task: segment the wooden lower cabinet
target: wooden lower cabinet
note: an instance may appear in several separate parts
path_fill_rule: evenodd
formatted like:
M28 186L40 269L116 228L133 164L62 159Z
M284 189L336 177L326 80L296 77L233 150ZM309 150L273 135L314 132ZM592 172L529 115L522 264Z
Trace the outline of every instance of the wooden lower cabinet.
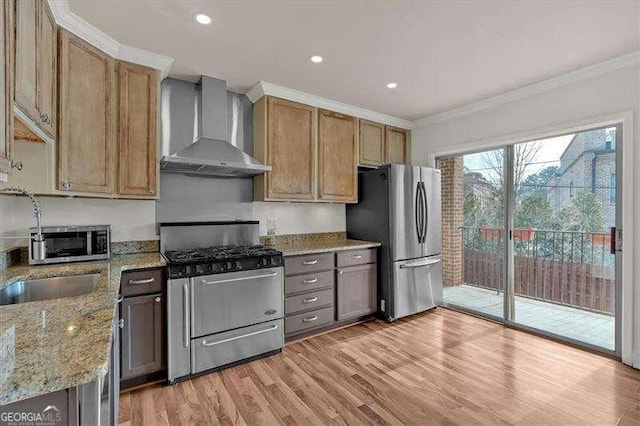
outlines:
M123 298L121 318L123 322L123 327L121 331L121 379L125 380L162 370L164 364L163 335L164 318L162 309L163 299L160 293L148 295Z
M297 338L326 330L371 316L376 312L377 284L377 270L376 255L377 249L354 250L295 256L286 256L285 261L285 338L290 339Z
M336 320L341 321L375 313L376 309L377 285L377 265L375 263L362 265L340 268L337 270L336 287Z

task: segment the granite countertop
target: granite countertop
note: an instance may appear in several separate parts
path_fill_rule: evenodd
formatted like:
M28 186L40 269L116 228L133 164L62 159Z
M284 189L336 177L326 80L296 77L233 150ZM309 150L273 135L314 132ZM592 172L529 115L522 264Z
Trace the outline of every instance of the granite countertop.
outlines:
M0 306L0 405L6 404L67 388L88 383L107 374L113 323L119 295L121 272L134 269L161 267L166 264L160 253L142 253L127 255L115 255L108 261L37 266L17 265L0 271L0 289L17 280L95 273L100 273L99 283L92 292L84 295L67 298Z
M380 242L373 242L360 240L356 240L344 238L337 238L335 239L296 241L288 241L274 242L271 246L277 250L282 252L284 256L289 256L311 254L327 252L341 251L372 248L381 246Z

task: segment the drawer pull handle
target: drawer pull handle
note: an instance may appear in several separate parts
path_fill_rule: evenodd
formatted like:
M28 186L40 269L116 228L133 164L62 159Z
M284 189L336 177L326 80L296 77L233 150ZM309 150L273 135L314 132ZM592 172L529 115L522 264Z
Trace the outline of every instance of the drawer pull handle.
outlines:
M305 279L302 281L304 285L305 284L311 284L316 283L318 282L318 278L314 278L312 279Z
M362 259L363 257L364 256L359 254L357 255L353 255L351 256L355 259Z
M152 278L137 280L129 280L129 284L132 285L138 285L149 284L155 282L155 278L154 277L150 277Z
M303 261L302 264L306 266L313 265L317 264L318 263L318 259L314 259L314 260L307 261Z
M278 325L275 324L270 327L266 329L257 331L242 335L221 340L217 341L209 342L203 340L201 344L204 347L209 347L241 339L257 335L268 332L274 331L278 329Z
M315 296L310 298L304 299L303 298L303 303L307 304L308 303L312 303L317 301L318 300L318 296Z
M312 317L303 318L303 322L307 323L309 322L313 322L317 320L318 320L318 316L316 315Z

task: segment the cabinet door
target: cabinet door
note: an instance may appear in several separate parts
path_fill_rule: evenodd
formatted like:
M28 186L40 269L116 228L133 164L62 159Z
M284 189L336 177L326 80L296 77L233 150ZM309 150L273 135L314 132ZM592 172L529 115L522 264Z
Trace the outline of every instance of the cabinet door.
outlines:
M375 166L383 164L385 161L384 141L385 137L385 126L381 124L360 119L359 124L360 147L359 164L364 165L371 165Z
M358 155L356 118L325 110L320 110L318 114L318 151L319 157L318 190L318 199L326 201L351 202L357 202L357 162Z
M13 96L13 78L14 74L13 61L13 28L14 3L11 1L0 1L0 53L2 53L0 60L0 173L9 173L11 168L10 165L11 145L13 138L13 116L12 112Z
M56 112L57 106L57 27L55 21L46 1L39 1L38 6L37 57L37 79L36 108L38 115L40 126L49 136L55 137L56 123L57 116Z
M375 263L365 265L341 268L337 269L337 306L336 315L338 321L354 318L371 314L376 312L377 284L377 267Z
M16 59L15 70L16 74L15 89L15 102L34 122L40 124L41 120L36 109L37 83L37 53L38 11L39 8L37 0L19 0L16 5Z
M400 129L387 126L385 130L386 159L385 163L400 164L408 164L408 154L407 131L403 129Z
M157 112L158 72L152 69L120 61L118 68L119 96L119 132L118 149L119 153L118 170L119 187L118 192L125 195L135 195L151 197L155 197L157 189L157 180L156 176L157 164Z
M104 193L114 193L114 157L115 153L113 105L114 79L114 61L106 54L65 30L61 30L60 57L60 108L58 189L83 192Z
M299 200L313 200L315 193L314 187L316 171L315 163L316 141L316 108L294 102L269 97L267 101L267 164L272 166L272 171L266 174L267 189L266 194L266 199Z
M158 294L124 298L121 308L121 317L123 324L121 331L121 379L127 379L158 371L163 368L163 323L162 296Z

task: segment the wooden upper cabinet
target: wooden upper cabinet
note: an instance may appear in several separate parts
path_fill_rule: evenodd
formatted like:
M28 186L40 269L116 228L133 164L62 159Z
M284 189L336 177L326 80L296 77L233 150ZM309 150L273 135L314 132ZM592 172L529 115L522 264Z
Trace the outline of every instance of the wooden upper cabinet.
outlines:
M118 65L118 92L119 112L118 127L118 193L126 195L155 196L157 192L157 114L159 75L157 70L121 61Z
M20 108L33 122L50 136L54 138L56 128L57 86L57 27L55 21L46 1L22 0L16 3L16 66L15 102Z
M115 122L113 105L115 89L114 80L114 60L106 54L65 30L61 30L60 57L60 112L58 150L59 171L58 176L58 189L62 190L95 193L114 193Z
M377 166L385 163L385 126L381 124L364 120L359 120L359 143L360 147L359 156L359 164L364 165Z
M0 2L0 53L2 53L0 60L0 173L9 173L11 169L10 165L11 145L13 138L13 117L12 113L13 95L13 78L14 74L13 59L14 42L13 34L14 22L13 24L14 8L13 0L4 0Z
M385 147L386 145L385 163L400 164L408 164L409 159L408 150L408 134L407 130L386 126L385 131Z
M317 134L316 129L316 109L310 106L294 102L271 97L264 97L256 103L254 111L254 152L256 159L271 166L273 171L257 177L254 182L254 199L259 200L311 200L315 199L316 151Z
M357 179L358 149L357 120L353 117L325 110L319 110L318 117L318 153L319 157L318 176L318 198L324 201L351 202L357 202Z

